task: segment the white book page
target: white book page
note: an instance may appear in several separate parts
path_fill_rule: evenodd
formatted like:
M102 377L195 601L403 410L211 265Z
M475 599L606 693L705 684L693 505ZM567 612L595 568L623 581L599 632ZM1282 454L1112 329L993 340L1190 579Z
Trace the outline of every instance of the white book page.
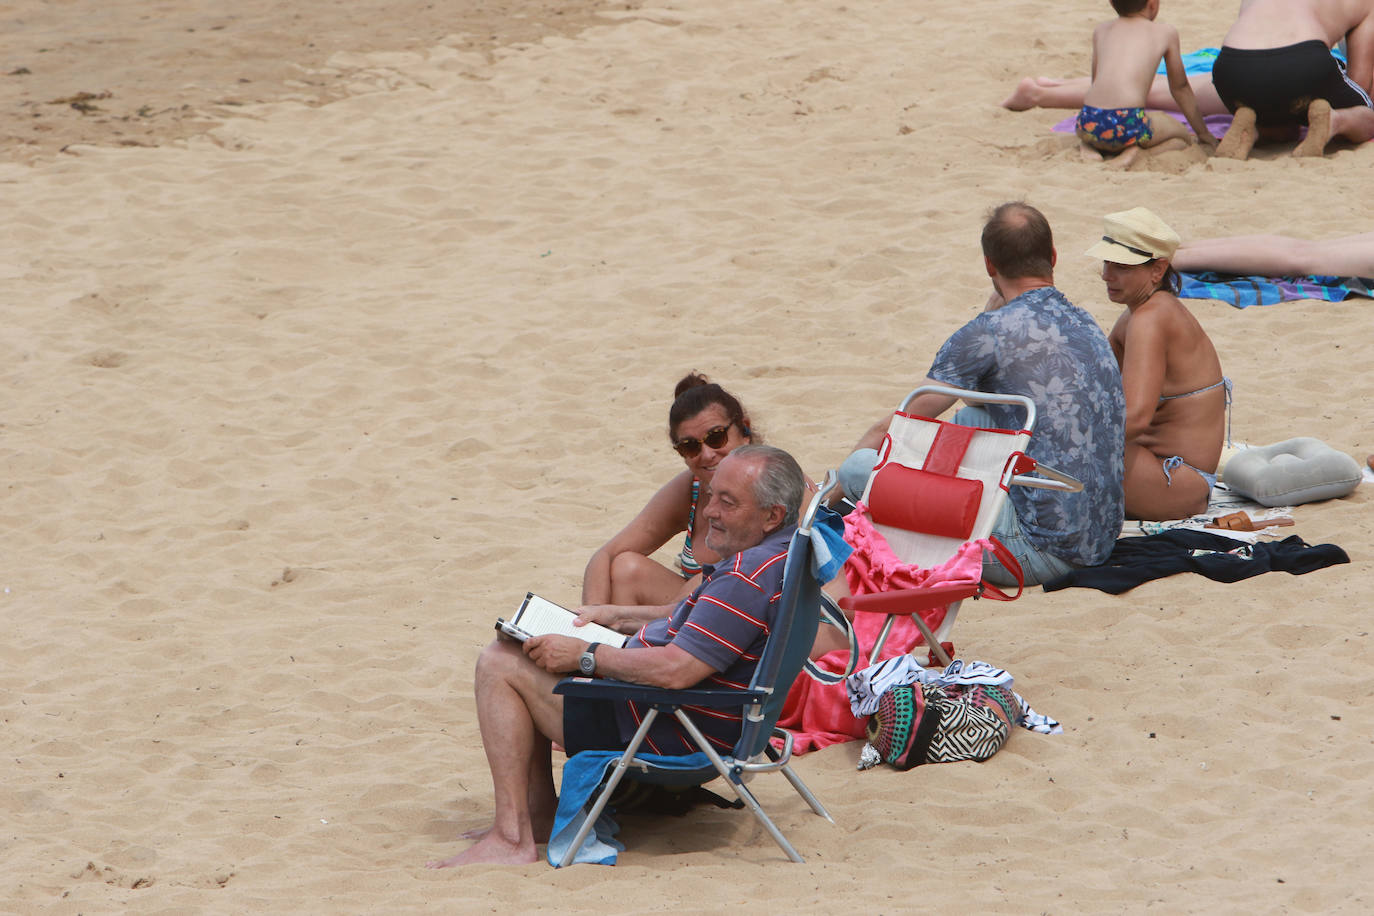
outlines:
M593 622L578 628L572 624L576 617L573 612L530 592L512 621L514 625L535 636L553 633L623 648L627 636Z

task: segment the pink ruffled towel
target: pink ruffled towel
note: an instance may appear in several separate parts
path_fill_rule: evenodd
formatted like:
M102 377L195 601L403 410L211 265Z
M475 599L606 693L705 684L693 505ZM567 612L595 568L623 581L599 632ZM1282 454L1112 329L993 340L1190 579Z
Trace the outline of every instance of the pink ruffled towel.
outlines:
M855 549L843 569L851 594L858 595L923 586L951 584L976 584L981 578L983 551L992 547L985 538L964 543L950 560L929 570L900 561L869 517L862 501L845 518L845 541ZM843 683L824 685L802 674L791 688L778 724L794 733L797 754L865 736L865 720L853 716ZM887 615L873 613L855 613L853 622L861 652L855 670L885 659L910 652L922 639L921 632L908 617L897 617L879 659L868 658ZM830 652L815 661L821 668L837 673L844 672L848 661L848 648ZM943 622L947 609L942 606L919 611L923 620L934 630Z

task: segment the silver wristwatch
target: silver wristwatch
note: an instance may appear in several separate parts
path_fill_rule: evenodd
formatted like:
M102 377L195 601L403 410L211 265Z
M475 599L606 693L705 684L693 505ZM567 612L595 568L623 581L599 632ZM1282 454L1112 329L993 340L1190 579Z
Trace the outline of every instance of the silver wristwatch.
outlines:
M590 677L594 675L596 668L595 650L600 643L591 642L579 658L579 670L582 675Z

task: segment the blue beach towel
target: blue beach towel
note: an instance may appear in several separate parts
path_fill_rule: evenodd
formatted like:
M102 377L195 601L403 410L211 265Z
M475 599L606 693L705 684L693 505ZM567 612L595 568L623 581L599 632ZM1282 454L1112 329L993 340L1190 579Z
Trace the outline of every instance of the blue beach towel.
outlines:
M1283 277L1243 276L1210 272L1179 272L1182 282L1179 296L1183 298L1212 299L1226 302L1238 308L1254 305L1269 305L1301 299L1309 299L1335 302L1357 297L1374 298L1374 278L1319 276Z
M623 751L583 751L568 759L563 765L561 789L554 823L547 849L547 861L556 868L574 838L585 814L591 810L598 789ZM615 864L618 852L624 850L624 844L613 838L620 828L605 808L573 859L573 863ZM668 769L694 770L711 767L711 763L704 753L699 752L689 755L668 757L644 753L635 756L659 768Z

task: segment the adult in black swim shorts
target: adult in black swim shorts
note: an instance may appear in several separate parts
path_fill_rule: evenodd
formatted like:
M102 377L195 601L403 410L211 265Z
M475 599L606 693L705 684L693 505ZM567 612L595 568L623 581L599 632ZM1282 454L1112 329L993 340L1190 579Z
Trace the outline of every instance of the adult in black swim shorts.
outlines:
M1255 110L1257 124L1262 127L1293 127L1307 125L1308 105L1314 99L1325 99L1335 109L1361 106L1374 109L1369 95L1346 75L1344 68L1321 40L1310 40L1283 47L1268 49L1239 49L1223 46L1214 63L1212 74L1213 84L1224 104L1233 114L1241 105Z

